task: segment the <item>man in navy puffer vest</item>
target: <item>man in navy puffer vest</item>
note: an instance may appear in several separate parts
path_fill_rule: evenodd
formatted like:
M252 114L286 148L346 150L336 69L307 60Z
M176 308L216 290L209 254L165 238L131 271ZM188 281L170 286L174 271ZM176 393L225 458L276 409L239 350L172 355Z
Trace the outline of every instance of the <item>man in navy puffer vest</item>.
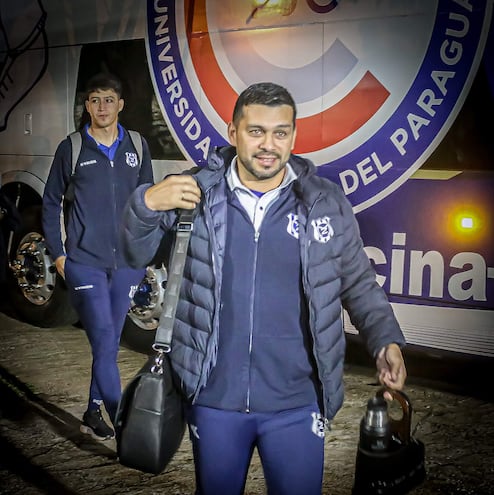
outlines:
M170 358L188 403L187 414L196 467L197 495L242 494L253 450L258 449L269 493L288 495L320 495L323 476L325 427L342 405L345 340L340 311L345 307L375 360L380 382L391 389L402 389L407 375L401 349L405 340L385 294L366 255L352 208L339 186L316 174L316 167L307 160L292 154L296 135L296 105L287 90L273 83L258 83L247 88L238 98L227 133L232 146L212 151L207 166L187 174L170 176L156 185L141 185L128 201L122 233L127 259L133 267L145 266L154 255L163 235L172 235L178 208L191 209L199 205L192 232L177 311Z

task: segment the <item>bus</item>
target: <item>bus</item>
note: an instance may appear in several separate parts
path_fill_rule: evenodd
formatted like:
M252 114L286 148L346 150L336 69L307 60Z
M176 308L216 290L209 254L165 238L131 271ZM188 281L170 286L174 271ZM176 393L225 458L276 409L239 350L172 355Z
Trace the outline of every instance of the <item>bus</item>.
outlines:
M494 109L494 30L492 26L493 0L332 0L153 0L141 1L23 0L13 3L0 0L0 191L15 204L23 220L20 228L5 235L9 269L8 294L17 316L35 325L49 327L75 323L77 318L67 298L67 291L44 244L41 222L41 205L44 186L58 142L84 122L83 87L93 73L106 69L123 79L125 107L120 120L125 127L140 131L150 144L155 180L205 162L210 147L227 144L226 127L237 95L250 83L268 79L286 86L294 96L299 110L297 122L298 134L295 151L316 163L320 175L339 183L354 207L367 253L376 270L377 279L387 293L409 345L425 352L494 360L494 142L489 121ZM134 348L149 349L159 318L167 272L158 256L148 268L127 316L123 336ZM345 330L350 341L357 332L343 311Z

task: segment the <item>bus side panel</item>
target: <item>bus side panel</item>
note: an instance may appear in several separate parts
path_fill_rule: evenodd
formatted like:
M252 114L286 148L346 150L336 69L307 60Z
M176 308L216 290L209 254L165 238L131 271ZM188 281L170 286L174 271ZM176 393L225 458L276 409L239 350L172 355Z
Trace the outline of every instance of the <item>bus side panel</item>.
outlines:
M423 171L421 175L440 178L409 179L400 189L379 203L357 215L367 253L377 272L377 278L392 303L408 342L416 345L481 356L494 357L494 260L493 227L491 222L494 193L494 172L447 172L436 173ZM347 331L354 332L352 326L346 321Z

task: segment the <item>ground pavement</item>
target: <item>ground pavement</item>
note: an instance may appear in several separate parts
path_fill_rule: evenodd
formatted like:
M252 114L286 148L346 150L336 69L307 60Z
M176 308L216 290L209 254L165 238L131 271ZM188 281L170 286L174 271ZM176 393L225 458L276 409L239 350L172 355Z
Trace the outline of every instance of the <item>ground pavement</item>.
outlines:
M86 405L90 363L89 348L83 331L76 327L43 329L24 324L0 312L0 494L5 495L70 495L87 494L98 495L135 494L192 495L194 491L193 463L189 441L186 437L173 460L162 474L154 476L121 466L116 458L114 441L100 443L79 433L79 424ZM494 401L434 389L410 378L406 391L413 405L412 425L416 437L425 443L427 480L411 493L418 495L489 495L494 494ZM326 456L324 494L349 495L352 488L360 421L367 401L377 390L373 369L348 364L345 371L346 401L326 437ZM144 355L122 348L119 359L123 386L145 362ZM265 494L265 488L259 460L255 456L250 470L245 495Z

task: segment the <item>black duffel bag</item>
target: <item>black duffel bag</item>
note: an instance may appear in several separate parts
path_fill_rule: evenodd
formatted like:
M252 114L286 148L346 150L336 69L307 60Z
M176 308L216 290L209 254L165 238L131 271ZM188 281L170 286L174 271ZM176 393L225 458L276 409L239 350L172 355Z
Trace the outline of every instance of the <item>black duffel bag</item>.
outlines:
M156 352L125 388L118 406L115 422L118 461L123 465L149 473L157 474L163 471L179 447L184 435L186 425L183 399L176 385L169 358L176 311L189 242L193 227L193 220L198 207L193 210L179 210L175 239L173 246L161 313L152 349Z
M127 385L123 392L116 415L115 426L118 459L121 464L148 473L158 474L163 471L178 449L183 438L186 425L182 398L174 382L168 356L164 353L158 353L157 357L151 357L147 363Z

